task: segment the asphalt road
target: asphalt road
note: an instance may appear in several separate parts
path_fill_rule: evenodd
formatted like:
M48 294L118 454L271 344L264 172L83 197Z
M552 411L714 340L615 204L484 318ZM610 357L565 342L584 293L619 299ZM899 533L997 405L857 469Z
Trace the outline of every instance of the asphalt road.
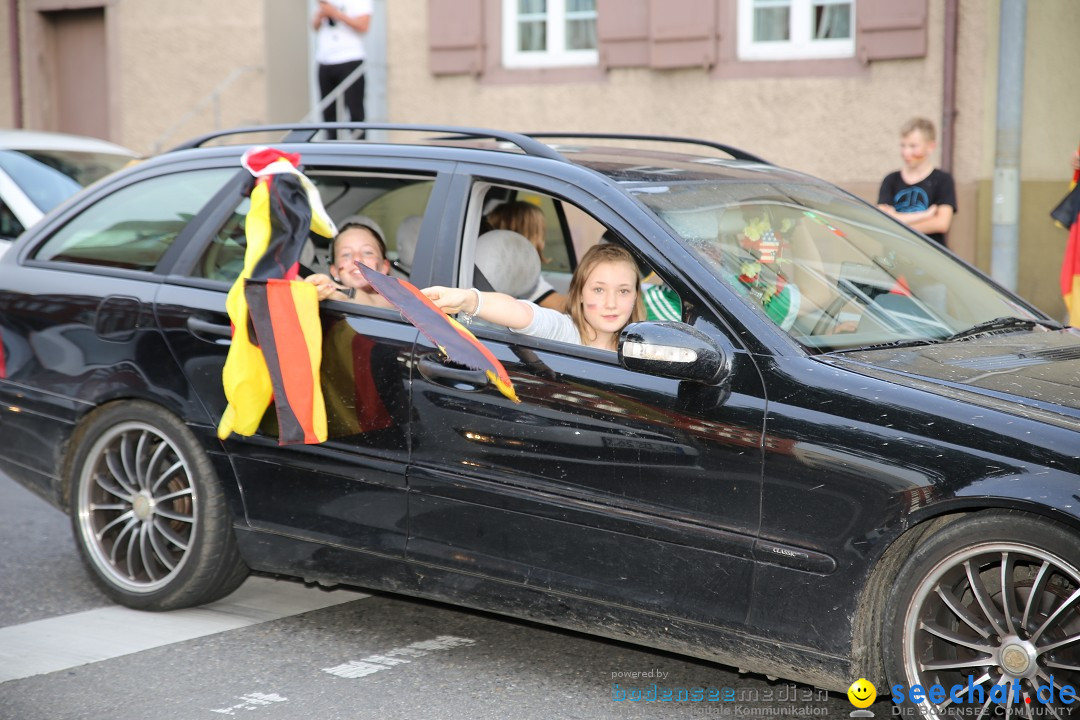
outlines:
M328 591L285 580L253 578L231 597L206 609L157 614L118 609L93 587L79 561L66 516L0 475L0 720L196 720L239 716L250 720L471 719L762 717L847 717L853 708L845 696L752 675L741 675L726 667L490 615L353 588ZM661 691L702 688L703 701L650 701L653 684ZM891 705L880 701L870 708L879 717L890 715ZM707 700L709 691L732 700Z

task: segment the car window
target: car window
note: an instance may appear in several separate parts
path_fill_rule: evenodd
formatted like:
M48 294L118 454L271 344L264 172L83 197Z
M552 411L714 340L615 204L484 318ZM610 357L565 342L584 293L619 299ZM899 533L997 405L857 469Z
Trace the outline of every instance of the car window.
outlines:
M219 230L197 265L194 272L195 276L231 282L240 275L243 268L246 243L245 236L245 220L250 207L250 198L244 197Z
M25 229L14 213L2 199L0 199L0 238L13 239L22 233Z
M678 293L644 263L639 249L572 202L531 189L491 184L478 180L470 194L471 202L462 242L461 265L458 276L460 286L496 291L541 304L546 293L553 290L567 299L577 259L598 243L606 242L618 244L630 251L635 258L642 281L644 320L682 320L684 313L683 302ZM543 217L543 228L524 218L537 213L526 206L539 208ZM511 229L525 238L508 238L497 234ZM543 247L537 247L537 237L543 237Z
M77 183L81 187L85 187L109 174L127 166L136 160L133 155L111 153L107 152L52 149L23 149L18 151L28 157L62 173Z
M422 218L427 206L434 184L433 180L416 182L390 190L359 209L357 213L375 220L384 231L389 258L393 260L402 259L402 251L406 254L406 265L411 264L411 251L415 249L416 237L405 237L410 231L410 219L418 217ZM413 247L403 247L411 242Z
M321 170L315 167L305 173L317 188L325 209L339 227L351 216L362 215L372 219L382 229L389 259L396 260L399 254L399 236L407 218L422 217L425 212L434 182L433 178ZM242 272L246 242L245 229L250 200L245 197L227 218L195 267L194 276L232 282ZM330 265L330 240L310 232L300 261L306 271L326 273Z
M792 337L809 347L833 350L912 340L937 340L987 320L1004 316L1035 317L940 248L864 203L825 186L794 183L730 183L699 181L627 188L669 226L715 275Z
M545 220L545 241L542 265L543 272L553 274L568 274L572 272L574 254L572 248L572 238L566 230L565 215L562 211L562 204L550 196L526 191L520 191L516 194L517 199L537 205L543 213Z
M542 248L539 252L542 276L545 282L558 292L564 294L568 291L572 274L576 261L588 248L597 243L604 232L604 226L572 204L534 190L498 185L485 186L481 183L479 192L483 197L482 207L483 215L477 233L494 228L518 229L535 245L542 238ZM520 203L531 205L539 209L543 218L542 227L538 230L535 226L508 219L517 213L505 214L505 206Z
M47 212L81 189L81 184L59 170L39 160L20 152L9 150L0 150L0 169L7 173L39 209L43 212Z
M235 170L222 168L182 172L152 177L119 189L95 203L62 227L34 252L33 258L44 261L60 261L146 271L152 271L184 227L235 174Z

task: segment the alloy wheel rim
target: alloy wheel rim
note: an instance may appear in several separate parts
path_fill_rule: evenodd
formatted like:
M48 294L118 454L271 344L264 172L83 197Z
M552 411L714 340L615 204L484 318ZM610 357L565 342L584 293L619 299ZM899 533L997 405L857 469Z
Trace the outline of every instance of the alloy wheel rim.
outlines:
M909 688L920 683L925 689L939 684L947 694L957 684L964 686L959 704L947 696L940 702L925 699L919 706L929 718L1067 718L1073 708L1060 701L1059 688L1068 684L1080 692L1080 572L1074 565L1053 554L1023 543L983 543L952 554L938 564L918 587L904 619L904 668ZM1050 688L1053 675L1053 703L1046 689L1039 695L1041 685ZM1001 703L993 699L994 686L1002 686L995 692ZM968 689L982 686L982 703L979 691Z
M137 421L111 427L91 448L79 479L77 503L78 523L91 561L111 584L133 593L147 594L164 588L183 568L189 555L196 527L197 495L187 461L172 442L152 426Z

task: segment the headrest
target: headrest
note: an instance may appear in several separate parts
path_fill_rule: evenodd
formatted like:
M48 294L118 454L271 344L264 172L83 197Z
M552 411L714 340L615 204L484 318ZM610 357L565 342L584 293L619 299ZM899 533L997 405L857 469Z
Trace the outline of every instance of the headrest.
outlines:
M507 230L498 229L489 231L478 237L475 250L475 265L483 274L495 291L504 293L517 298L529 298L536 287L540 277L541 265L539 255L531 243L521 234Z
M399 225L396 232L397 264L407 271L411 268L422 222L422 217L418 215L410 215L403 219Z

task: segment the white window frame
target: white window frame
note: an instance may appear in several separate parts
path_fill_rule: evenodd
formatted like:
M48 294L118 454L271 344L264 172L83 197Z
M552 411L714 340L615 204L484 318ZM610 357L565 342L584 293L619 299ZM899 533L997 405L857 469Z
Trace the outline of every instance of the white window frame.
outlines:
M598 49L586 50L567 50L565 32L567 17L566 0L547 0L546 25L546 51L518 51L519 16L517 0L502 0L502 63L505 68L536 68L598 65L599 61Z
M849 58L855 56L855 20L856 0L789 0L786 4L790 6L790 41L754 41L754 0L738 0L738 59L749 61L840 58ZM850 4L851 38L844 39L812 40L812 9L815 4Z

